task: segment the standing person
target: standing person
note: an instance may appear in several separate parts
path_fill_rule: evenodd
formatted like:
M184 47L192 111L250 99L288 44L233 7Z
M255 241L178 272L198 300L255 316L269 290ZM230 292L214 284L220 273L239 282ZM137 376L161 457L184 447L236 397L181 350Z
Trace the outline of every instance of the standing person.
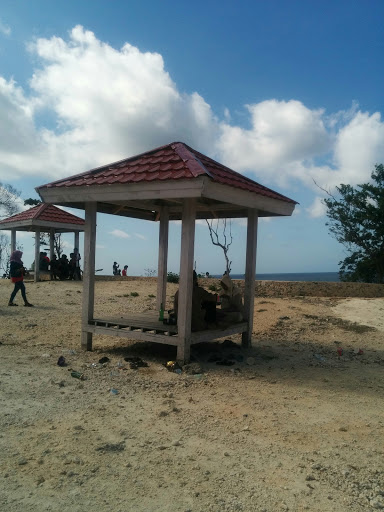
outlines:
M77 280L81 280L81 274L80 263L81 257L78 248L77 249L75 246L73 255L74 253L75 266L74 279Z
M25 268L21 259L23 252L16 250L11 254L10 261L10 273L11 281L15 284L14 289L11 294L9 301L8 306L18 306L13 301L18 291L20 290L23 298L25 307L33 307L33 305L27 301L25 286L23 280L25 272Z
M113 265L113 275L119 275L119 264L116 262L114 262Z
M122 271L122 276L127 276L127 273L128 265L125 265Z

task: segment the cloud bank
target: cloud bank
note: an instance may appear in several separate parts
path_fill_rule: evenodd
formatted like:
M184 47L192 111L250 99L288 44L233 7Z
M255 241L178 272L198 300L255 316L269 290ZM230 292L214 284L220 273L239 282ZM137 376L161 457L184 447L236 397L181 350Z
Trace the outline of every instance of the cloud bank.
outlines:
M231 114L227 108L223 119L214 114L210 106L198 92L187 93L179 91L166 69L162 55L143 51L127 43L119 50L97 39L93 33L77 25L65 40L57 37L38 39L29 45L29 51L38 65L30 81L30 93L24 90L13 81L0 77L0 180L6 181L9 177L39 176L37 185L127 157L173 141L179 140L268 186L277 186L288 194L291 187L303 184L319 195L314 180L327 189L343 182L354 184L368 180L374 164L384 161L384 124L379 113L362 112L355 103L348 112L327 113L322 109L311 110L298 100L280 101L273 99L245 106L249 124L245 127L231 123ZM314 216L322 214L318 197L309 212Z

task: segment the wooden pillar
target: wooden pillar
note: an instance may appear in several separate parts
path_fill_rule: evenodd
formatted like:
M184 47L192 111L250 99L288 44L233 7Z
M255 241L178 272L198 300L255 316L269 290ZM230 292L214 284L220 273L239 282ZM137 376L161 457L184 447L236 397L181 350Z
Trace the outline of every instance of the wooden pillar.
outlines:
M16 230L17 229L13 228L11 230L11 255L16 249Z
M51 228L50 231L50 259L51 261L54 255L54 240L55 232L54 228Z
M242 345L245 347L250 347L253 327L254 307L255 285L256 261L257 241L258 211L254 209L248 209L247 236L246 260L245 277L244 306L244 312L245 318L248 324L248 330L242 334Z
M83 298L81 348L84 350L92 350L92 333L88 332L89 321L93 319L94 309L94 294L95 272L95 258L96 236L96 222L97 202L85 202L85 213L84 249L83 285Z
M193 273L194 251L195 228L196 208L196 200L188 198L183 200L182 224L181 243L180 272L179 288L178 307L178 337L179 339L177 351L177 360L183 363L189 362L190 356L191 328L192 306Z
M168 244L169 230L169 212L167 207L162 207L160 211L159 241L158 268L157 291L157 309L159 310L162 303L165 310L166 298L167 274Z
M39 281L39 276L40 270L39 272L40 256L40 228L36 228L35 233L35 266L34 281L35 283Z
M74 248L77 248L80 253L79 242L79 231L75 231L74 234Z

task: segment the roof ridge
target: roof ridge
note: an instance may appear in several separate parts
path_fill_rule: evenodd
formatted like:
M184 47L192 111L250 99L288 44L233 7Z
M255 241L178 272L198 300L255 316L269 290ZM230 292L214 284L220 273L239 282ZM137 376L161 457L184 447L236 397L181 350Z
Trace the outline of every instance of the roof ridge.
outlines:
M42 203L38 205L36 205L36 208L40 208L32 215L32 218L36 218L36 219L52 204L50 203Z
M212 176L207 170L200 160L197 158L193 152L194 150L185 144L181 142L172 143L171 147L184 162L193 176L194 177L198 177L203 173Z

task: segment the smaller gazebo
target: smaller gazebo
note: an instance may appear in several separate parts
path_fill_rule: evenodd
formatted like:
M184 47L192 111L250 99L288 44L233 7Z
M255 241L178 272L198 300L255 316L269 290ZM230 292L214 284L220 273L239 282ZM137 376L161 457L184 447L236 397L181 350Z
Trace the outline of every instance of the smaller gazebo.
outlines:
M11 253L16 249L16 235L17 231L35 232L35 265L34 282L39 281L39 269L40 237L40 233L48 233L50 238L50 259L52 259L54 252L54 237L55 233L74 233L74 247L79 248L79 233L84 231L84 220L51 204L41 204L27 210L0 221L0 230L11 230Z

